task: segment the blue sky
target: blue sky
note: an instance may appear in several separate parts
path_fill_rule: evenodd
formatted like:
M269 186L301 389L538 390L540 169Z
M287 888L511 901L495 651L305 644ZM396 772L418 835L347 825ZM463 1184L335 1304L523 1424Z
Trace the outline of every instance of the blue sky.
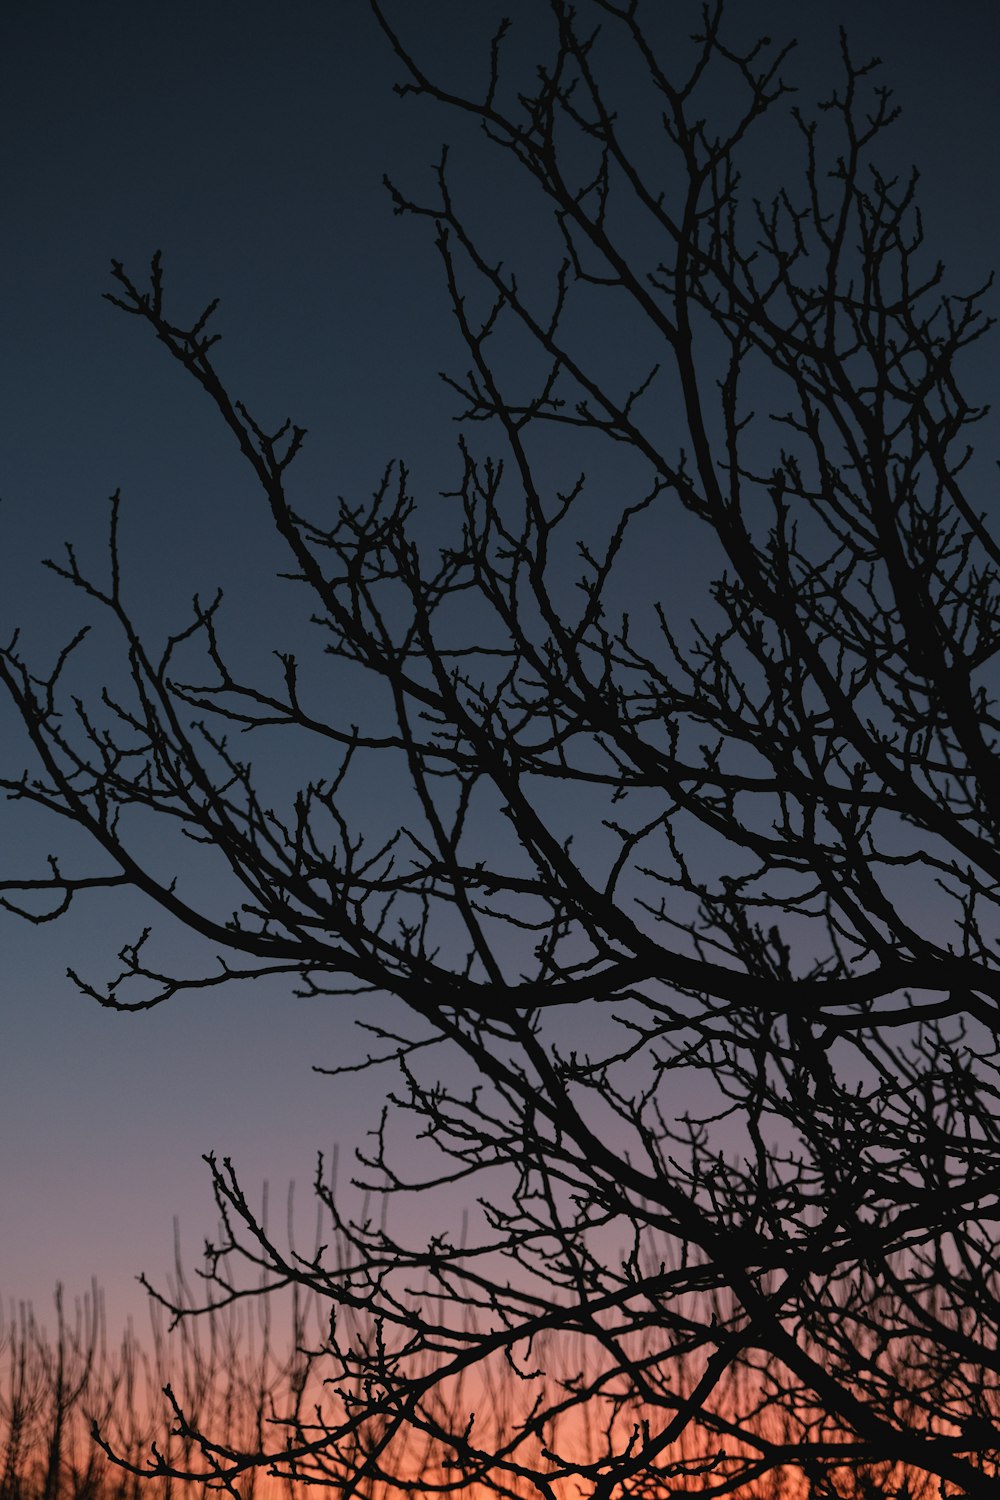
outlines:
M70 537L100 567L109 493L120 485L125 499L125 550L137 613L152 632L178 622L193 591L229 586L240 650L262 654L286 623L265 516L209 408L140 328L101 300L113 255L139 274L159 247L180 316L221 295L219 365L237 393L265 417L291 415L311 430L295 479L309 496L370 491L389 457L405 456L430 494L454 477L453 403L435 372L461 360L427 232L392 215L381 172L419 188L448 128L442 117L393 96L397 67L363 0L302 3L44 3L6 12L0 38L0 187L8 224L0 246L0 324L5 372L0 445L0 524L3 528L0 634L22 625L26 650L43 662L75 628L79 603L36 563ZM291 1000L279 984L187 997L148 1015L116 1016L79 997L64 976L68 964L98 978L145 920L137 903L93 897L58 924L32 929L0 913L0 1296L46 1302L57 1278L76 1291L95 1273L107 1289L113 1321L142 1307L132 1277L169 1269L175 1214L192 1255L213 1227L202 1151L233 1155L251 1188L269 1177L279 1197L292 1176L306 1189L317 1149L349 1145L376 1122L372 1080L324 1081L309 1066L354 1057L365 1043L350 1029L346 1005ZM986 275L998 244L997 130L1000 11L985 1L870 0L756 3L732 6L738 25L801 38L801 101L823 92L836 69L836 24L843 19L859 51L878 51L905 112L894 136L899 166L920 165L928 234L962 283ZM441 0L386 3L417 50L461 76L481 76L497 5ZM4 859L21 869L60 840L19 808L3 808ZM7 770L21 765L16 727L4 708L0 725ZM514 0L506 7L523 31L539 24L537 0ZM477 211L489 219L491 184L472 181ZM990 379L996 344L977 355L977 373Z

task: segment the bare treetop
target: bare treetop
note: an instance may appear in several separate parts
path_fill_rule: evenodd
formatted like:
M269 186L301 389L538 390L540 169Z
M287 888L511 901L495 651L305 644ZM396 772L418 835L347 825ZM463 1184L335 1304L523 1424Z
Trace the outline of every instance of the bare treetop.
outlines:
M50 565L120 629L126 673L95 703L65 695L84 633L44 672L10 646L0 668L33 745L38 768L3 785L86 830L103 853L93 872L5 878L3 901L43 921L93 885L129 885L203 938L214 956L198 973L176 974L141 934L108 984L76 981L104 1005L141 1010L186 989L279 973L307 994L376 995L362 1013L397 1078L361 1178L389 1198L463 1187L472 1218L426 1244L407 1240L404 1213L352 1223L319 1178L341 1253L294 1256L264 1231L229 1164L211 1166L230 1237L209 1250L209 1302L258 1294L258 1272L307 1287L349 1316L313 1355L331 1382L317 1408L285 1412L267 1451L233 1454L196 1432L218 1483L266 1463L298 1480L551 1495L570 1479L597 1497L682 1487L717 1494L804 1482L821 1494L933 1475L959 1494L992 1492L996 1450L997 941L1000 810L996 760L997 542L981 501L970 430L986 409L962 394L961 353L988 329L983 290L954 294L924 240L915 182L879 168L893 100L841 37L840 79L815 116L789 100L790 49L730 46L719 6L708 8L679 73L669 18L598 0L573 8L552 0L550 49L525 85L513 27L498 29L479 91L453 93L372 0L411 97L448 107L503 201L509 171L524 180L524 206L503 228L515 251L497 259L445 151L430 192L390 183L396 208L433 231L464 363L444 376L458 400L457 480L436 496L390 461L369 498L299 495L293 466L305 432L252 417L217 368L215 303L191 323L174 320L158 255L146 283L115 262L112 302L153 333L207 395L238 444L275 524L277 566L309 596L313 634L277 647L278 681L235 667L219 597L155 647L139 636L119 567L114 500L109 575L90 577L71 550ZM265 795L244 746L280 730L323 774ZM166 875L137 832L148 813L200 845ZM783 180L763 199L754 144L777 116L787 140ZM231 915L199 896L198 853L215 862ZM400 1124L427 1147L417 1171L391 1144ZM441 1471L409 1468L415 1437L432 1443ZM406 809L385 837L381 799ZM505 1389L495 1423L480 1403Z

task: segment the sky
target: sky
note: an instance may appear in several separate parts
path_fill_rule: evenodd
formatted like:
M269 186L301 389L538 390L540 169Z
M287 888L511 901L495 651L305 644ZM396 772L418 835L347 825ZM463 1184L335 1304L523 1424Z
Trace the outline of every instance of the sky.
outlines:
M179 316L221 296L219 362L234 391L264 416L292 416L310 429L295 481L314 495L370 491L390 457L405 456L431 493L454 477L454 404L436 371L462 361L426 227L394 218L381 174L420 188L449 128L441 115L393 95L400 71L363 0L253 1L38 3L5 9L0 25L0 194L7 216L0 247L0 346L4 366L0 434L0 637L20 626L26 651L43 662L76 630L80 603L38 564L70 538L100 567L110 492L123 491L126 573L137 613L153 635L181 619L192 593L222 583L256 608L239 615L240 649L266 651L285 609L263 510L201 396L139 326L102 301L112 256L140 275L158 247ZM278 984L184 997L148 1014L116 1015L81 997L66 978L67 965L98 979L144 922L137 904L97 894L58 923L34 928L0 912L0 1300L31 1298L43 1312L59 1280L71 1295L99 1277L114 1324L144 1308L136 1273L162 1279L171 1266L175 1215L191 1263L214 1224L202 1152L232 1155L252 1192L267 1178L279 1199L293 1177L305 1201L317 1150L349 1152L376 1122L378 1100L367 1075L332 1081L309 1070L362 1054L347 1005L293 998ZM893 149L921 167L927 232L961 283L984 279L1000 242L995 142L999 129L1000 10L986 0L849 0L746 0L733 6L737 24L800 40L802 101L823 93L836 68L836 26L843 21L859 52L878 52L904 111ZM524 33L540 23L541 1L387 0L386 7L420 56L459 77L483 77L489 36L505 8ZM4 872L39 862L60 835L17 807L1 807ZM15 722L0 710L4 771L21 766ZM486 177L472 186L488 216L493 186ZM995 346L978 356L985 378L995 366Z

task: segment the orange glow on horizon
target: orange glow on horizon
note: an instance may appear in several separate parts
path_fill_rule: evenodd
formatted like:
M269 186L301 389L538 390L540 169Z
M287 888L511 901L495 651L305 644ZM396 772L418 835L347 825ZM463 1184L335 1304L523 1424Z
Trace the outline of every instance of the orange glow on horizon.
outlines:
M73 1320L59 1312L55 1339L47 1339L28 1308L0 1325L0 1464L4 1496L19 1500L138 1500L142 1494L167 1495L170 1479L143 1480L111 1465L89 1437L94 1418L112 1449L140 1469L148 1469L153 1446L173 1468L203 1475L202 1484L218 1489L196 1440L183 1430L160 1385L169 1382L181 1411L211 1439L231 1451L272 1452L279 1474L250 1470L235 1481L242 1500L295 1500L317 1482L335 1486L370 1461L372 1474L358 1489L364 1500L389 1500L391 1493L419 1490L471 1500L494 1492L475 1473L474 1453L502 1455L497 1469L510 1493L527 1499L540 1493L528 1476L535 1469L559 1500L576 1500L641 1446L664 1434L672 1415L666 1402L647 1410L628 1397L621 1377L580 1364L586 1351L563 1346L564 1370L520 1379L500 1357L476 1374L432 1387L416 1411L417 1422L390 1437L390 1414L370 1419L331 1450L288 1466L281 1463L283 1422L298 1407L296 1440L311 1442L344 1423L352 1395L322 1385L322 1363L302 1383L302 1359L276 1353L267 1330L255 1325L244 1304L168 1335L154 1320L152 1350L143 1350L130 1330L116 1349L103 1340L100 1301L83 1299ZM775 1375L745 1364L732 1368L675 1439L614 1492L652 1498L682 1487L688 1494L731 1494L738 1500L805 1500L813 1486L793 1456L797 1441L822 1437L827 1447L822 1469L830 1492L851 1500L867 1495L905 1493L912 1500L937 1500L937 1480L897 1464L832 1466L831 1449L845 1438L803 1402L794 1421L768 1388ZM586 1375L590 1396L584 1405L565 1405L567 1394ZM692 1360L678 1405L693 1393L700 1371ZM548 1419L531 1409L542 1395L548 1404ZM759 1448L736 1434L737 1427L761 1440Z

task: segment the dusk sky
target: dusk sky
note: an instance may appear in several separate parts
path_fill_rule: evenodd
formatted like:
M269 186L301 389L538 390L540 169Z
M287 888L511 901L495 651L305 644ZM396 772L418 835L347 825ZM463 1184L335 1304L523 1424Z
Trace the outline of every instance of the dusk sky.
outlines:
M102 567L109 493L121 487L128 589L150 636L184 622L191 595L227 585L241 651L282 645L281 592L267 581L279 568L263 506L206 401L140 325L103 302L113 256L141 279L153 250L162 249L170 299L182 319L219 295L219 366L234 392L265 420L292 417L310 430L295 476L300 495L368 494L391 457L405 457L428 495L454 479L454 403L436 371L463 363L427 226L393 218L382 171L419 193L450 126L441 114L392 93L400 71L364 0L141 3L36 3L5 10L0 35L3 405L0 426L1 636L21 626L26 655L46 663L79 625L82 603L38 564L70 539L94 569ZM349 1003L291 999L281 982L183 997L146 1014L117 1015L82 997L65 977L69 965L97 983L148 919L138 903L96 893L56 923L35 928L0 912L0 1299L31 1298L44 1314L57 1280L74 1294L95 1274L107 1292L112 1324L144 1312L137 1272L161 1279L172 1263L172 1220L178 1215L190 1265L215 1225L202 1152L232 1156L251 1192L268 1178L279 1213L289 1179L298 1180L304 1235L310 1234L309 1186L317 1151L340 1145L342 1161L378 1117L377 1075L330 1081L309 1070L362 1055ZM837 23L845 23L857 54L876 52L905 112L892 137L895 166L919 165L928 239L960 288L982 281L998 259L1000 10L987 0L813 0L732 0L734 23L801 42L799 62L788 64L805 107L837 76ZM484 79L489 38L505 11L524 29L539 25L542 0L387 0L386 8L422 60L461 79ZM3 875L41 871L50 848L86 867L85 846L18 808L3 808ZM996 339L970 362L972 395L988 401L996 367ZM25 763L7 705L0 709L4 775ZM693 30L699 6L678 0L678 34ZM483 177L472 188L488 209L492 184Z

